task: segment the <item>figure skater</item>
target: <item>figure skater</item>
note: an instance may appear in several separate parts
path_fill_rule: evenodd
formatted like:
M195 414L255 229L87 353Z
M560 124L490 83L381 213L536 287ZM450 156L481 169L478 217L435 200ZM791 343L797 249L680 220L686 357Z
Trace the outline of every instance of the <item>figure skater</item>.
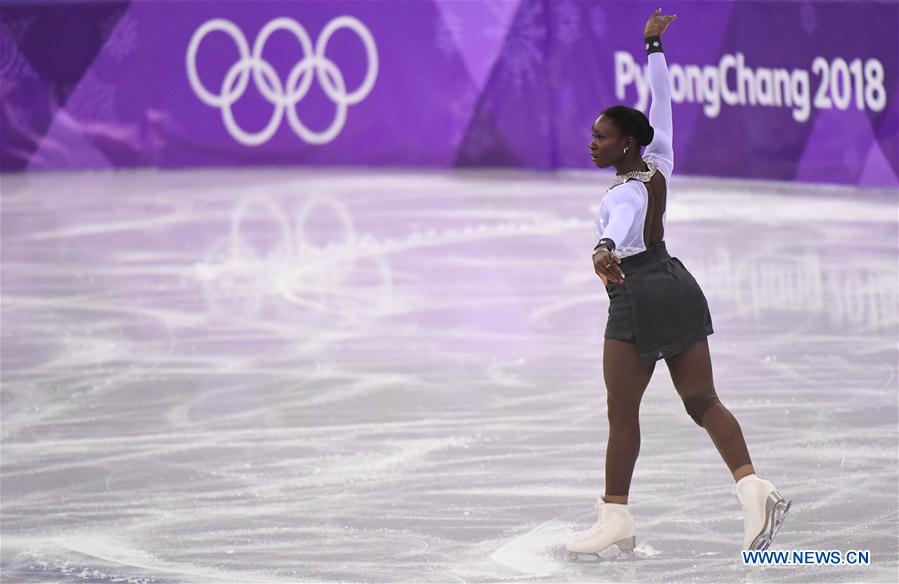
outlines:
M597 218L599 241L593 253L594 270L603 281L610 301L603 356L603 370L607 393L609 433L605 464L605 495L596 501L597 522L588 530L575 535L566 545L571 560L582 554L596 555L613 544L632 557L636 542L634 521L627 507L629 487L640 445L639 406L658 359L665 359L675 387L693 421L706 430L736 481L732 491L744 511L743 549L767 549L791 506L771 483L756 476L739 423L716 395L707 339L714 332L706 298L694 278L677 258L669 255L664 240L666 192L674 166L670 85L661 36L677 15L662 16L660 8L649 17L643 32L652 97L649 120L641 111L620 105L608 108L594 121L589 149L594 164L600 168L615 167L617 177L603 199ZM648 146L642 158L640 147Z

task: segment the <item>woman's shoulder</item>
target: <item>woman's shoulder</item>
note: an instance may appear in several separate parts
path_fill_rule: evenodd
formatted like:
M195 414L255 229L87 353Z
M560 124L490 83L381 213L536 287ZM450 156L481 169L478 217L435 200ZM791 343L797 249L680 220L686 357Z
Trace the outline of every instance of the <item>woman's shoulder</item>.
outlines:
M638 192L642 190L641 187L645 190L645 184L640 179L636 178L629 178L622 183L615 185L611 190L634 191Z
M646 191L646 187L644 183L638 179L634 178L630 178L624 182L611 187L605 197L616 200L638 199L645 195Z
M643 157L647 160L650 160L654 162L658 172L665 176L666 182L669 181L673 170L673 162L669 157L657 155L656 153L645 153Z

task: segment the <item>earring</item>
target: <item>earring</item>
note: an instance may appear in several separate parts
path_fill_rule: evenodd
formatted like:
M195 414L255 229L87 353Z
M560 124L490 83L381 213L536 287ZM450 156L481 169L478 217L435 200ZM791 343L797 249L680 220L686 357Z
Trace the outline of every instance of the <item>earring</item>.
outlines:
M628 148L627 146L624 150L625 155L626 154L628 150Z

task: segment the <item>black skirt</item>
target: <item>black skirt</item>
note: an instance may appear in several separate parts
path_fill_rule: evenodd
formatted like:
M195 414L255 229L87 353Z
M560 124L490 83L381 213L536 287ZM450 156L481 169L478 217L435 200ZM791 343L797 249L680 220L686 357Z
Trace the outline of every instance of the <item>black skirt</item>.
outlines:
M648 364L683 351L714 332L707 301L698 283L677 258L669 256L664 240L652 245L645 251L622 259L620 267L625 276L623 284L619 285L610 281L605 285L610 301L605 337L636 343L640 360Z

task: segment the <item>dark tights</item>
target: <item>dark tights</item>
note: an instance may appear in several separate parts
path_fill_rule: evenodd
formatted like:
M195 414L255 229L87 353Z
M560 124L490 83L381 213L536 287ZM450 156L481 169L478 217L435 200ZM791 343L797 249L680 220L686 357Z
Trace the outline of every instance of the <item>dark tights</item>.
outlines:
M623 496L628 494L632 475L640 448L639 405L655 368L655 363L647 364L639 360L635 343L606 338L604 342L603 367L607 394L609 434L605 465L605 495ZM707 339L703 338L685 351L665 359L676 389L682 400L697 395L716 396ZM738 468L752 463L738 422L724 405L717 401L702 414L701 422L732 473Z

